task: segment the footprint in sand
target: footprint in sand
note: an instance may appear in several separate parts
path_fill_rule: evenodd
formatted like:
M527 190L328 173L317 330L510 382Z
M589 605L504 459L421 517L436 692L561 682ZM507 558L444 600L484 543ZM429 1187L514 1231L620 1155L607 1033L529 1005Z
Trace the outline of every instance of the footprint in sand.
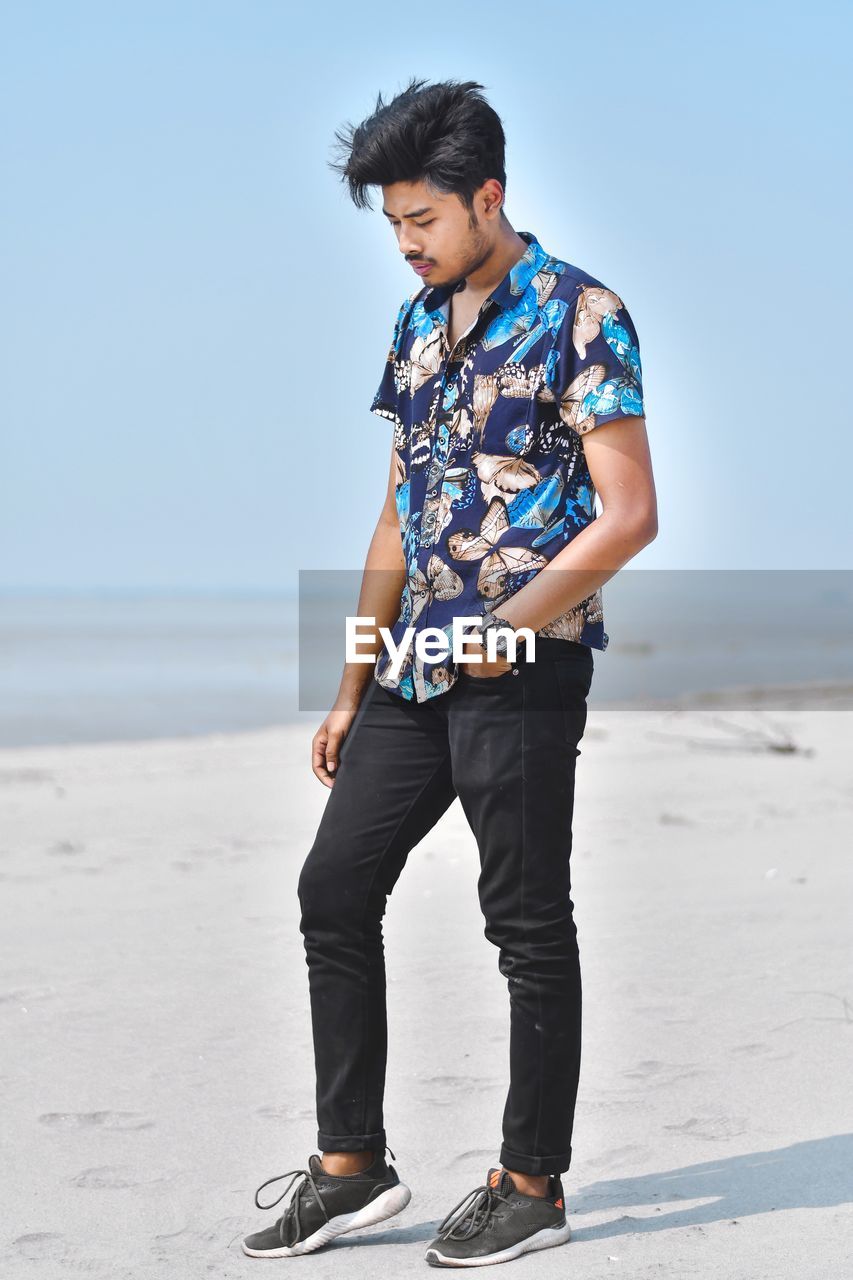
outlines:
M165 1178L155 1176L146 1178L137 1176L132 1168L125 1166L104 1166L87 1169L69 1179L71 1185L87 1189L126 1189L135 1188L152 1183L165 1181Z
M701 1117L691 1117L682 1123L674 1124L665 1124L661 1127L667 1130L711 1141L727 1140L733 1137L742 1135L748 1132L749 1124L747 1118L742 1116L714 1115Z
M279 1121L291 1121L311 1118L314 1114L313 1109L307 1108L300 1109L270 1105L266 1105L256 1109L256 1114L264 1119L269 1119Z
M34 1232L19 1236L13 1240L8 1250L4 1250L3 1259L11 1261L11 1250L15 1251L19 1257L40 1265L34 1269L27 1268L27 1273L41 1277L52 1276L116 1276L114 1249L111 1256L106 1252L104 1243L69 1239L61 1234L49 1232Z
M650 1155L649 1148L641 1144L629 1144L611 1149L590 1157L584 1161L584 1166L595 1172L594 1176L599 1177L610 1170L628 1166L639 1167Z
M476 1076L450 1075L439 1074L424 1078L420 1081L424 1084L437 1084L455 1088L477 1088L494 1086L497 1082L488 1078Z
M53 998L56 994L56 988L52 986L45 986L36 988L21 988L6 992L0 992L0 1004L13 1003L26 1006L38 1000Z
M40 1122L51 1127L61 1129L83 1129L91 1127L98 1127L111 1130L136 1130L153 1127L154 1121L140 1113L119 1111L105 1111L85 1113L46 1113L39 1116Z
M471 1149L464 1152L457 1156L450 1159L450 1165L457 1165L465 1163L469 1161L483 1162L489 1160L493 1160L495 1156L495 1148L483 1148L481 1149Z
M85 845L81 843L77 843L67 840L63 840L56 843L47 850L48 854L54 856L73 856L85 852Z
M439 1075L425 1079L422 1084L433 1087L421 1094L423 1103L436 1107L449 1107L458 1105L460 1095L466 1096L472 1093L495 1089L501 1087L499 1082L481 1077L443 1076Z
M44 1262L48 1260L62 1259L66 1251L67 1243L62 1235L55 1233L45 1232L41 1233L31 1233L19 1236L12 1241L13 1246L26 1258L35 1261Z
M155 1235L152 1243L156 1258L174 1264L175 1256L188 1256L196 1260L206 1255L216 1254L217 1259L246 1232L246 1218L226 1217L202 1226L187 1226L177 1233ZM220 1261L217 1265L217 1273L222 1275ZM175 1274L173 1269L170 1274Z

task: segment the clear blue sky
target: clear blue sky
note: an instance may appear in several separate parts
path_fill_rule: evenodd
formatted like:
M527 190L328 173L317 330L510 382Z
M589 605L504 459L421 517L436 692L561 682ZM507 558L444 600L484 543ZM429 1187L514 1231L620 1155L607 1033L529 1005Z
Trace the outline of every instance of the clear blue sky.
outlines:
M360 568L383 499L392 427L369 412L398 304L415 283L380 212L357 212L328 164L335 126L362 117L412 77L478 79L503 119L508 139L507 212L511 223L621 293L639 333L662 531L633 568L850 568L853 558L849 487L853 466L848 389L851 277L850 100L851 8L839 4L563 4L295 5L280 3L80 3L5 4L0 31L2 233L0 293L0 583L6 587L272 589L293 585L298 568ZM332 345L323 324L334 311L345 341Z

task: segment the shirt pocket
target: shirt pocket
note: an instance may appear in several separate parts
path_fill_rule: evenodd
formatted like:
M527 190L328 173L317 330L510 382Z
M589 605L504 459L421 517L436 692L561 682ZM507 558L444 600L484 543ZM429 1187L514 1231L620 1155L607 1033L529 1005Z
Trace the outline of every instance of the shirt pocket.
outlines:
M481 452L495 456L526 458L537 450L539 432L539 424L544 406L537 401L538 388L529 377L516 377L504 370L483 380L478 397L474 397L475 425L482 425L482 431L475 433L475 439Z

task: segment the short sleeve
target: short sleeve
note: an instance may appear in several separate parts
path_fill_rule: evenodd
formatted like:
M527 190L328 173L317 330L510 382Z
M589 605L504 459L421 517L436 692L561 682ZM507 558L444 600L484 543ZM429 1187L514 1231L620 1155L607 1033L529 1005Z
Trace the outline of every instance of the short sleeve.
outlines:
M620 296L598 283L581 285L574 303L568 303L546 360L546 385L559 406L560 417L577 435L584 435L599 425L628 416L645 416L638 335L630 315Z
M387 353L383 374L370 406L370 410L382 417L396 419L398 415L398 397L400 389L398 382L397 362L401 353L402 345L412 301L412 297L407 297L399 307L395 323L390 347Z

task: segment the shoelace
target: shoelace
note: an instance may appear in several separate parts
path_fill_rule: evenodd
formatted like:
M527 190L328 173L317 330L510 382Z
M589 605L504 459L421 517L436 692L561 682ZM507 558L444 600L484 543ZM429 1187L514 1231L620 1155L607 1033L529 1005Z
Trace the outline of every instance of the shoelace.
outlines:
M438 1234L441 1238L450 1239L466 1240L485 1228L490 1219L498 1199L508 1204L508 1197L500 1194L495 1188L488 1184L483 1184L468 1193L448 1213L438 1227ZM461 1235L455 1234L455 1229L467 1218L467 1226Z
M278 1221L279 1233L282 1244L286 1244L285 1235L285 1224L288 1214L292 1208L296 1229L294 1240L298 1241L301 1231L301 1223L300 1214L301 1198L305 1188L310 1184L327 1223L330 1219L311 1168L299 1168L268 1179L256 1190L254 1199L257 1207L262 1210L270 1210L280 1203L300 1175L305 1179L297 1188L285 1212ZM288 1176L292 1179L277 1198L269 1204L262 1204L259 1199L260 1193L268 1186ZM397 1158L387 1145L382 1151L389 1151L393 1160Z

